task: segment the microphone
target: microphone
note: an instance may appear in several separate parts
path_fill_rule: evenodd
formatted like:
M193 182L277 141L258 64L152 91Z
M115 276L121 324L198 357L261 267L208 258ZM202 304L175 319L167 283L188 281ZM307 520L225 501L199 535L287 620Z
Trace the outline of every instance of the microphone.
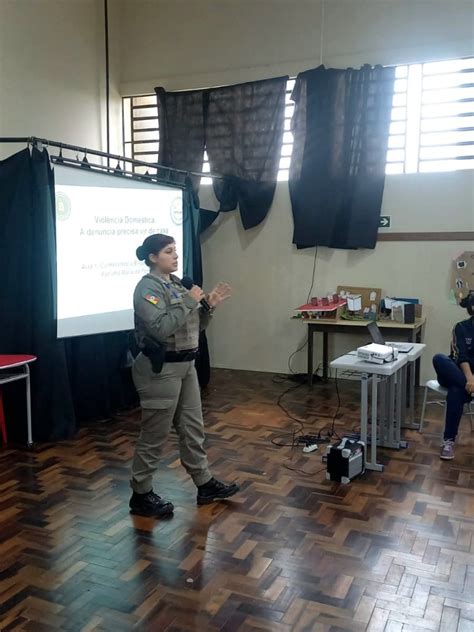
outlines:
M181 281L182 285L188 290L190 290L194 284L194 282L190 277L186 276L184 276ZM200 303L204 310L208 312L212 309L211 307L205 298L200 299Z

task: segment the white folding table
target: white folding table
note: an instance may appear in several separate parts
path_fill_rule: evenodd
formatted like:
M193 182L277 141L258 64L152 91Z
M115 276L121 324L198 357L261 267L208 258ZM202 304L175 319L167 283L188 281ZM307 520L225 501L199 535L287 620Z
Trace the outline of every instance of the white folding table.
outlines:
M408 401L408 409L409 413L407 419L405 408L402 408L402 422L401 427L404 428L419 430L420 422L415 421L415 367L416 363L421 357L426 347L426 345L422 343L414 343L412 349L406 354L407 360L407 365L403 367L402 384L404 390L403 395L403 401ZM408 384L408 398L406 392L406 387ZM408 369L408 379L406 374Z
M366 447L366 468L378 471L383 471L383 465L377 462L377 445L396 448L400 447L400 432L404 402L402 402L402 384L406 375L402 369L407 366L408 359L407 354L400 354L396 360L382 364L371 363L358 359L357 354L347 354L331 362L331 368L358 374L361 381L361 439ZM371 384L371 410L370 417L371 423L370 444L370 451L368 446L369 397L369 380ZM382 385L380 403L378 398L379 385ZM376 435L380 424L380 438Z

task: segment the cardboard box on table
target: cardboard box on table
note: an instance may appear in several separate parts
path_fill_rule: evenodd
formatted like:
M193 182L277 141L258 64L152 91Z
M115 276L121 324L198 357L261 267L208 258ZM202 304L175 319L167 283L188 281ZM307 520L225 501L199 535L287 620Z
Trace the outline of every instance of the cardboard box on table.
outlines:
M351 310L349 304L348 305L348 311L355 312L356 316L362 320L377 320L378 316L382 292L383 291L379 288L355 287L342 285L337 287L337 293L346 299L349 296L348 304L351 300L351 296L355 299L354 302L361 306L359 310Z

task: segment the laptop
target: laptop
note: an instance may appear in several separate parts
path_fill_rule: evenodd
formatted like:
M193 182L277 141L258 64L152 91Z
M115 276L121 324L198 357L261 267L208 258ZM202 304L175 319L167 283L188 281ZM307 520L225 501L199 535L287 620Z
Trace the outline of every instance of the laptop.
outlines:
M374 343L391 347L397 349L401 353L407 353L411 351L414 346L412 343L390 342L385 342L383 335L381 331L376 322L372 321L367 326L370 335Z

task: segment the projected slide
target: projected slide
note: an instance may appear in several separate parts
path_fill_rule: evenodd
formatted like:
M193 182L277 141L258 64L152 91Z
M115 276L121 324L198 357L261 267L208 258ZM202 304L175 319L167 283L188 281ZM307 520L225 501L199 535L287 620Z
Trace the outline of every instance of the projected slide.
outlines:
M139 279L148 272L148 268L136 259L135 250L149 234L164 233L175 237L180 261L179 276L182 272L182 190L132 181L125 178L65 167L55 167L58 296L57 301L58 322L57 333L59 338L133 329L133 291Z

